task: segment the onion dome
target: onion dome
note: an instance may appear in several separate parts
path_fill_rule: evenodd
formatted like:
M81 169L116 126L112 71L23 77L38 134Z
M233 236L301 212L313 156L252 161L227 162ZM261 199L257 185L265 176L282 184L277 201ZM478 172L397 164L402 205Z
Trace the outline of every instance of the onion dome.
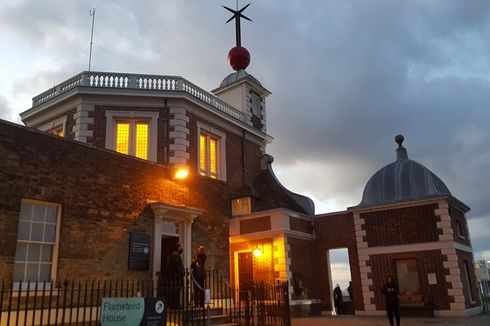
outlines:
M407 201L413 201L437 197L452 197L448 188L440 178L423 165L415 161L408 159L407 150L402 145L404 138L402 135L397 135L394 140L398 145L396 152L396 161L387 165L376 172L369 180L365 186L361 203L354 208L369 207Z

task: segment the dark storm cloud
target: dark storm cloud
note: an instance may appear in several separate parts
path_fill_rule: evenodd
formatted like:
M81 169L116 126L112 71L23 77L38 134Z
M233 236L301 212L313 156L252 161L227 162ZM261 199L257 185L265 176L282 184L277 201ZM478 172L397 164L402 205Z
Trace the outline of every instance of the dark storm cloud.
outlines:
M242 22L243 44L251 51L252 61L248 70L273 92L268 99L268 131L275 139L267 150L276 157L274 165L281 178L293 191L306 193L323 202L334 202L341 207L355 205L360 201L364 184L376 170L395 159L393 136L403 133L409 157L425 165L444 180L454 195L472 207L471 215L483 226L490 217L490 177L489 114L488 106L490 58L490 1L374 1L298 1L293 1L254 1L245 13L255 22ZM87 13L92 6L97 8L92 70L181 75L208 90L215 88L230 71L226 63L226 54L234 44L234 25L224 23L230 16L220 5L235 6L235 1L94 1L90 4L76 1L31 1L10 2L0 10L0 35L16 45L32 51L32 60L44 60L47 64L14 80L16 92L33 96L51 86L87 68L88 48L91 19ZM473 237L478 250L490 250L490 241L478 235ZM15 108L18 113L26 108Z

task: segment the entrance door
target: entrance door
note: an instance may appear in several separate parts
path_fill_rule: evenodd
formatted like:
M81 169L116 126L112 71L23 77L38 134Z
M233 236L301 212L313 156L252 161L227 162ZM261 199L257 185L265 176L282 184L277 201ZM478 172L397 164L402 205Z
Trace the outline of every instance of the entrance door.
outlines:
M160 277L166 278L168 276L169 272L170 257L176 246L179 241L179 237L177 236L171 236L163 235L161 241L161 256Z
M239 286L241 291L245 291L249 290L253 282L253 257L252 252L246 252L242 253L238 253L238 272Z

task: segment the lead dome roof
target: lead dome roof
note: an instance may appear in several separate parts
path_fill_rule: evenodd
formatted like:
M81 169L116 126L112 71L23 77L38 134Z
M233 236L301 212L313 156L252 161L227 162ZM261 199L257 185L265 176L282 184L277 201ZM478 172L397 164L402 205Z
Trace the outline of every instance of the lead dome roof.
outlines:
M436 197L452 197L451 193L443 181L436 175L423 165L413 160L408 159L407 150L402 145L404 138L401 134L394 138L398 146L396 153L396 161L383 167L374 174L369 180L365 186L361 203L354 208L359 208L375 206L407 201L413 201Z

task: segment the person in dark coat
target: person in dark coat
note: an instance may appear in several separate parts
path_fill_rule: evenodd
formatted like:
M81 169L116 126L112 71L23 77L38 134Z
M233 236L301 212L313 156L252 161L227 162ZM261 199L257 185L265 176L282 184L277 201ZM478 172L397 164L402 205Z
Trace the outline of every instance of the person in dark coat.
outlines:
M393 280L392 275L387 275L387 281L384 285L381 292L385 295L385 299L387 314L391 326L394 326L394 321L393 317L395 317L396 323L397 326L400 326L399 302L398 296L399 294L399 289L397 284Z
M171 308L180 308L180 297L183 285L184 269L182 260L181 255L183 251L183 245L179 241L176 245L170 256L168 271L169 269L168 281L168 285L170 289L170 294L169 303Z
M349 281L349 285L347 289L347 292L348 290L350 300L353 302L353 296L352 281Z
M334 300L334 304L337 316L338 315L343 314L343 302L342 291L339 285L340 284L337 284L333 292Z
M204 307L205 285L205 279L206 275L205 266L206 256L205 251L203 246L199 246L196 255L193 257L191 265L193 281L194 289L194 302L196 307Z

